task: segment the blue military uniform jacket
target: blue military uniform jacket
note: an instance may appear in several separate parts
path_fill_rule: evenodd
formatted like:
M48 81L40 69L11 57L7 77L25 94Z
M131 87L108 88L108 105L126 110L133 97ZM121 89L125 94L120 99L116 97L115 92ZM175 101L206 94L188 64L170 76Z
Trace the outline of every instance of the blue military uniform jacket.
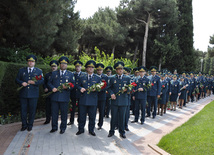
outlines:
M52 72L52 74L50 80L48 82L48 87L52 90L54 88L56 88L61 85L65 83L72 83L75 87L75 81L73 73L67 70L66 71L63 76L60 76L60 70ZM56 92L51 95L51 99L52 101L61 102L69 102L70 100L70 91L74 88L71 88L67 89L62 90L62 92L56 91L58 92Z
M111 94L109 95L115 94L115 95L121 90L124 85L129 85L130 83L131 78L130 77L123 74L122 79L120 79L119 80L118 75L113 75L110 79L109 83L109 87L108 92ZM128 91L124 93L120 93L116 96L116 100L112 100L111 103L112 105L123 106L128 106L128 95L127 93L131 91L129 89Z
M107 87L105 88L99 92L98 93L98 100L106 100L106 93ZM108 77L106 75L102 74L101 75L101 79L102 81L105 80L107 84L107 86L108 86ZM99 76L98 74L97 76Z
M74 72L75 80L75 85L74 89L71 90L71 98L74 98L79 99L81 95L81 93L79 89L78 90L77 85L79 84L79 80L81 79L79 79L81 75L86 74L86 73L81 71L79 74L79 76L77 72Z
M153 87L152 85L150 91L148 91L148 96L155 96L160 95L161 90L161 86L160 77L156 75L153 77L152 75L148 77L151 82L151 84L155 84L154 85Z
M47 93L52 91L48 86L48 81L50 80L52 73L53 72L49 72L45 74L43 88L46 89L47 87L48 91L49 92L45 92ZM50 98L52 94L51 95L46 98Z
M16 81L17 84L19 84L19 86L22 86L22 83L25 82L27 83L28 81L33 79L35 76L39 76L41 75L43 76L43 74L41 69L37 68L34 67L33 71L30 73L28 73L28 68L26 67L22 67L24 68L19 69L17 76L15 81ZM39 85L43 84L44 80L44 79L42 76L42 79L37 81L34 85L31 84L23 88L19 91L19 94L20 98L38 98L39 96Z
M147 100L147 92L149 91L148 84L150 84L150 81L145 75L142 79L139 75L138 77L136 77L134 81L137 85L135 88L135 94L134 92L135 99L139 99L143 100L141 99ZM138 88L143 88L143 91L138 91Z
M97 106L98 100L98 92L94 91L96 92L90 92L88 95L88 91L83 92L85 93L81 93L80 98L79 106L80 105L93 106ZM92 80L88 80L88 74L86 73L87 74L82 74L79 78L79 82L77 86L78 89L81 90L81 88L85 88L86 89L97 83L100 83L101 82L101 78L95 74L94 73L91 79Z
M180 93L180 84L178 80L175 81L171 80L170 91L172 94L176 94Z

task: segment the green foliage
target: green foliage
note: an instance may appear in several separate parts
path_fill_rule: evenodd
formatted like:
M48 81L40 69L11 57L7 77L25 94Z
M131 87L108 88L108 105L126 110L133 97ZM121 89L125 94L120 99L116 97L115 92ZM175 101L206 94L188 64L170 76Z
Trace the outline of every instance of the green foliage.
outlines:
M68 57L70 65L71 64L73 64L75 60L74 57L75 56L62 54L60 55L48 56L44 58L40 57L39 58L41 62L45 65L49 65L50 61L55 60L57 60L58 61L60 57L64 56Z
M163 137L157 145L166 151L171 154L183 155L184 154L188 155L203 154L213 154L214 150L214 143L212 135L214 128L214 123L210 123L214 121L214 112L213 114L214 106L214 102L212 102L207 105L198 113L181 126L177 128L172 132Z
M10 48L0 47L0 53L1 53L0 57L0 61L13 62L19 63L23 63L26 62L26 56L32 54L32 53L29 47L27 46L23 46L25 47L15 48Z
M129 60L131 59L124 58L120 57L122 58L118 58L114 60L115 62L119 61L123 61L125 65L125 67L129 67L133 69L133 68L138 66L137 63L138 65L138 60L134 61Z

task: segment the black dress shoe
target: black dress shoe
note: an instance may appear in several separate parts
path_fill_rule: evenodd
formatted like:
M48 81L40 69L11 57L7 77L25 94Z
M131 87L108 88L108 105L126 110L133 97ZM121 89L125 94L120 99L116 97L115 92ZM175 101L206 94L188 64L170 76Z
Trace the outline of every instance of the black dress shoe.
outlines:
M124 129L127 131L129 131L129 129L127 128Z
M109 118L108 114L106 117L107 118Z
M121 137L125 139L126 138L125 134L120 134L120 138Z
M27 128L28 127L22 127L20 131L25 131Z
M101 130L103 128L99 126L98 129L99 130Z
M109 133L108 136L108 137L112 137L114 134L113 133Z
M155 116L151 117L154 119L155 119Z
M46 120L44 123L45 124L49 124L51 122Z
M95 136L96 136L95 132L89 132L90 135Z
M150 117L150 115L146 115L146 117Z
M74 123L75 122L71 122L67 123L67 125L73 125Z
M57 131L57 129L53 129L49 132L52 133L53 133Z
M115 130L118 130L118 127L115 127Z
M60 134L62 134L66 131L62 130L61 129Z
M79 135L85 132L78 131L76 134L77 135Z
M143 122L139 123L142 125L145 123Z
M32 127L28 127L27 131L28 129L29 133L32 129Z
M131 121L131 123L135 123L139 121Z

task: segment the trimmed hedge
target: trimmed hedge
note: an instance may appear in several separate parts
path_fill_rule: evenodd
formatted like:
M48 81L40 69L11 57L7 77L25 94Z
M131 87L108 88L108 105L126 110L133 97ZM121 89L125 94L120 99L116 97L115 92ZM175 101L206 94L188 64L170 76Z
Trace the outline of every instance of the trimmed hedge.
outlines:
M19 86L15 83L15 79L19 69L28 65L24 64L21 64L4 62L0 61L0 106L0 115L8 115L8 113L10 113L14 115L18 115L20 112L20 105L19 100L18 93L16 90L18 87ZM45 99L41 97L41 96L43 93L43 88L44 87L40 86L40 95L38 102L37 109L37 111L45 111ZM46 65L36 65L35 67L42 69L44 75L48 72L50 71L50 66ZM68 70L72 71L74 70L74 66L68 66Z

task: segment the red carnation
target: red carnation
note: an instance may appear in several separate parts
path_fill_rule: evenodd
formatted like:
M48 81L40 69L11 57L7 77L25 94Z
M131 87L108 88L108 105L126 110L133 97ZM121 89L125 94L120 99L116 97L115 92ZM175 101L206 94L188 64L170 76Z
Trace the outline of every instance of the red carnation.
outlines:
M68 83L71 88L73 88L75 86L71 83Z
M107 84L105 80L103 80L101 81L105 84L100 88L102 89L106 88Z
M35 77L38 82L39 78L38 75L37 77L36 75Z
M132 82L131 85L135 87L138 85L134 82Z
M72 111L72 108L68 109L71 111Z
M30 147L30 145L26 146L29 147Z
M152 83L151 86L154 86L154 83Z
M38 75L40 76L35 76L35 77L37 81L42 79L42 75Z
M166 85L162 85L163 89L165 86Z

